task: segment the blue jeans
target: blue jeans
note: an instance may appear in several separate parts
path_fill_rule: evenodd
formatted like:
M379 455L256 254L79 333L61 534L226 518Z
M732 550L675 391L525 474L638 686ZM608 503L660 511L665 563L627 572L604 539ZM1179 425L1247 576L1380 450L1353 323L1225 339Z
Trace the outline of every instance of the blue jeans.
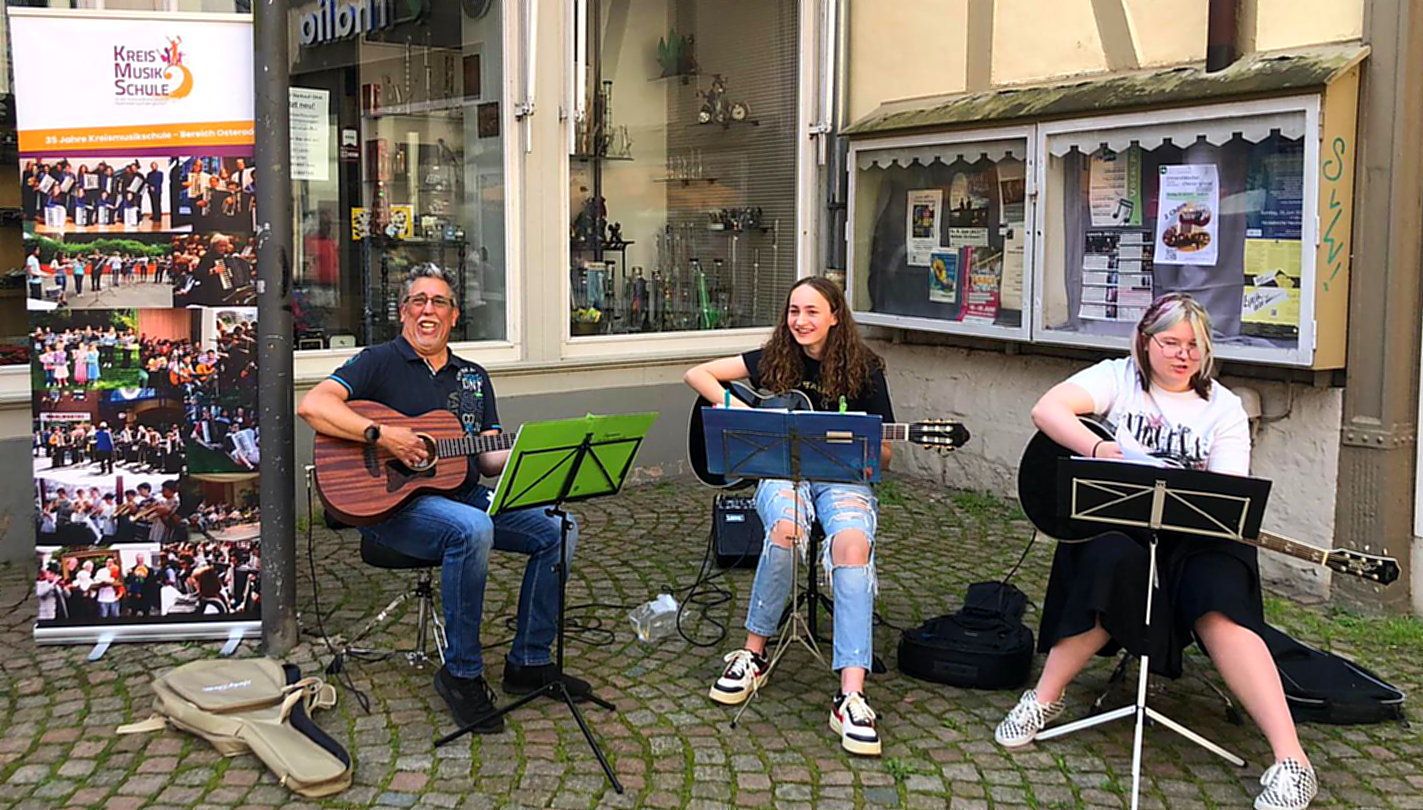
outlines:
M479 484L469 484L448 495L420 495L386 520L360 529L363 537L412 557L441 560L441 594L447 634L446 667L454 677L469 678L483 675L484 665L479 637L490 548L528 554L519 600L515 637L507 659L520 667L551 664L551 645L555 635L558 612L559 586L557 570L561 529L559 519L540 508L504 512L491 519L487 513L491 491ZM571 562L578 535L576 522L569 531L566 561Z
M871 489L865 485L801 482L793 495L793 485L789 480L767 479L760 482L756 493L757 511L767 531L752 588L745 629L757 635L773 636L793 587L791 550L772 542L774 524L782 520L797 524L796 536L803 542L809 535L812 522L818 518L827 538L822 549L822 565L831 584L834 599L832 668L838 671L846 667L871 668L872 659L872 621L876 586L874 570L873 548L877 519L877 501ZM835 565L831 554L838 533L853 528L863 532L871 548L866 565Z

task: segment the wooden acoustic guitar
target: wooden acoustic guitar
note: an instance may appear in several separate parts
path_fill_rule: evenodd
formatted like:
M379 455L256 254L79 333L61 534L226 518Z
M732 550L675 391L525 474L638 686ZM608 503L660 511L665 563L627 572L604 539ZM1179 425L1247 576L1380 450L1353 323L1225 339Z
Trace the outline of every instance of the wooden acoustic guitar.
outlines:
M1039 431L1029 442L1020 461L1018 480L1020 502L1025 513L1036 528L1060 542L1082 542L1103 533L1104 529L1085 522L1068 520L1058 509L1056 480L1059 459L1077 455ZM1326 549L1261 529L1257 537L1240 538L1240 542L1278 552L1344 573L1375 581L1387 586L1399 577L1399 566L1395 559L1347 549ZM1114 430L1095 417L1083 416L1079 420L1102 440L1115 441Z
M358 526L379 522L401 507L408 500L421 493L450 491L459 488L465 481L469 471L468 456L512 448L516 434L467 436L458 417L448 410L437 409L419 416L408 417L386 406L371 401L354 400L346 403L356 412L381 424L410 428L426 443L427 462L419 468L409 467L383 448L317 433L314 446L315 480L319 496L332 516L349 525Z
M950 420L928 420L911 423L884 423L882 427L882 440L895 442L906 441L946 452L954 450L966 443L970 437L968 430L960 423ZM698 397L691 410L688 431L688 458L694 473L701 482L709 486L721 488L733 488L743 484L743 479L732 479L709 472L706 451L702 408L713 405L704 398ZM733 397L752 407L808 411L815 409L811 400L804 392L794 389L785 394L779 395L758 391L739 381L733 381L727 387Z

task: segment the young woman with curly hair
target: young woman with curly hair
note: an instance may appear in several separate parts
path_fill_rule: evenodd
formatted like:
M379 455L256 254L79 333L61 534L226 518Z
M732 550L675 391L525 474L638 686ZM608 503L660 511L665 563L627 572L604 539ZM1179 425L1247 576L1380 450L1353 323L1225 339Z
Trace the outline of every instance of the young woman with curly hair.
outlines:
M832 667L840 673L840 689L832 701L830 724L846 750L863 755L879 755L881 748L876 715L865 700L864 682L872 660L872 622L875 588L873 545L877 519L877 500L868 485L761 480L755 500L766 534L750 597L745 645L725 656L726 668L710 690L710 698L727 706L743 703L769 676L765 642L775 631L794 584L791 578L793 549L808 537L812 520L819 520L827 538L822 562L829 576L835 601ZM719 406L725 403L723 383L743 379L777 394L799 388L818 409L858 411L881 416L886 423L895 420L880 358L863 343L840 288L824 278L808 276L791 287L780 323L762 348L705 363L688 370L683 379L702 396ZM881 447L881 465L887 467L891 454L888 442Z

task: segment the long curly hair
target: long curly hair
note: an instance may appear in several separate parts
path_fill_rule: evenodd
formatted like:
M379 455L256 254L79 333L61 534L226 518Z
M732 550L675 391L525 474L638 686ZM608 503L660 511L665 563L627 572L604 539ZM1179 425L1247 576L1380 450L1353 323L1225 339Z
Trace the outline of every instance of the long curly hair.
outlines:
M760 366L762 386L776 393L783 393L801 385L805 373L804 351L796 341L787 322L791 295L801 286L809 286L821 295L829 305L829 310L837 319L837 324L830 328L822 355L819 384L826 399L857 396L869 386L872 372L884 367L883 360L863 342L844 295L837 285L824 277L811 276L800 279L788 289L780 321L763 347L763 354Z

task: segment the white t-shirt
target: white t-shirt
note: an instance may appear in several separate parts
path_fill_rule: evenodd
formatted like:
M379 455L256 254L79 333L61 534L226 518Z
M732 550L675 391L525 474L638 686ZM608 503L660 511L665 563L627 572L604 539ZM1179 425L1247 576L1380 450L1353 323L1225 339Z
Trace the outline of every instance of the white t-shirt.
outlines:
M1129 357L1103 361L1079 372L1067 380L1088 392L1093 398L1095 412L1115 426L1118 441L1134 441L1154 456L1171 460L1190 468L1242 475L1248 474L1251 448L1248 418L1238 397L1218 382L1212 382L1209 399L1202 399L1194 391L1170 392L1152 384L1150 394L1141 389L1134 363Z

